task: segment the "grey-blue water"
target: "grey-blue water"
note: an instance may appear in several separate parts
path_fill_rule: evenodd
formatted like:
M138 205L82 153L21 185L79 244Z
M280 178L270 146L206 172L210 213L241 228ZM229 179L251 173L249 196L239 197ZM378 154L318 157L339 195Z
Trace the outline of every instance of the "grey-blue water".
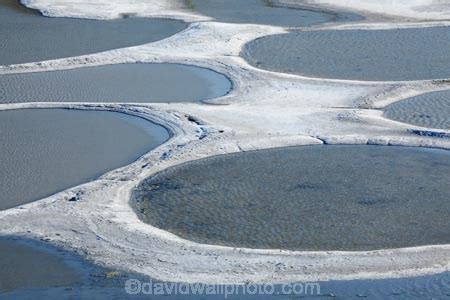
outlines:
M7 299L153 299L225 299L224 294L214 295L200 294L191 292L186 295L170 293L170 282L162 282L137 274L127 273L119 270L109 269L94 265L75 254L69 253L42 241L28 240L12 237L3 237L0 242L0 299ZM251 295L243 293L244 289L240 286L238 291L233 294L228 295L227 299L368 299L377 299L381 300L390 299L402 300L425 299L448 299L450 295L450 273L443 273L435 275L397 279L367 280L338 281L320 282L320 291L315 288L314 293L303 294L283 293L287 291L282 285L274 285L272 289L259 287L258 290L274 292L261 295ZM147 295L141 292L134 295L128 294L125 289L125 285L128 279L138 280L143 283L153 283L153 288L158 284L167 284L164 295ZM209 289L233 291L239 288L224 285L219 287L210 285ZM254 287L248 287L248 291L254 291Z
M450 151L419 148L376 146L336 146L326 145L283 148L218 156L182 164L163 171L142 182L136 190L131 202L141 220L154 226L195 242L236 247L302 250L370 250L444 244L450 243L450 184Z
M144 64L121 64L91 67L86 67L68 70L7 75L0 75L0 103L27 102L179 102L198 101L218 97L224 95L230 90L232 85L226 76L208 69L178 64Z
M120 113L53 109L25 109L21 110L0 111L0 210L9 208L37 200L70 187L89 181L110 170L129 164L150 150L160 145L169 138L168 132L162 127L140 118L128 116Z
M231 23L246 23L270 25L289 27L297 27L310 26L328 22L346 21L347 22L363 20L363 17L352 13L326 11L303 6L299 3L298 5L284 5L275 0L229 0L225 1L221 0L179 0L184 3L186 8L207 16L213 17L216 21Z
M384 116L391 119L402 122L429 128L450 129L450 90L427 93L399 101L388 106L384 110Z
M66 18L49 18L41 16L38 12L21 6L17 0L0 0L0 65L4 65L38 61L89 54L113 49L139 45L159 40L175 34L185 28L186 24L180 21L165 19L135 18L125 18L117 20L100 21Z
M353 80L378 81L403 81L450 78L450 27L432 27L428 28L394 29L388 30L332 30L305 32L293 32L259 38L247 44L243 56L253 65L264 69L313 77Z

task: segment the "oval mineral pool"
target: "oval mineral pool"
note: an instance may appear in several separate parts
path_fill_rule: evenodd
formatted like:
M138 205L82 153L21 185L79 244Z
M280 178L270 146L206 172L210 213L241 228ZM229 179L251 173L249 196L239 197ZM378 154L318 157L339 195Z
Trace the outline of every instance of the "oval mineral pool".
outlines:
M82 111L55 109L24 109L24 110L0 111L0 209L5 209L30 202L93 179L108 171L131 163L142 155L166 141L169 136L167 131L162 127L142 119L118 113L108 112Z
M431 28L422 28L379 30L332 30L305 32L294 32L264 37L248 43L243 54L249 62L255 66L269 70L296 74L313 77L352 80L377 81L402 81L450 78L450 27L433 27Z
M135 192L132 203L141 219L152 225L196 242L240 247L274 249L309 250L367 250L450 243L450 200L450 151L418 148L371 146L331 146L327 145L284 148L219 156L195 161L170 168L144 181Z
M115 20L91 20L67 18L45 18L36 11L21 6L17 0L0 0L0 65L14 64L83 55L114 49L139 45L163 39L180 31L186 27L185 23L177 20L142 18L127 18Z
M117 64L73 69L67 70L6 75L0 75L0 103L29 102L191 102L214 98L225 95L230 90L232 85L226 76L211 70L188 65L174 64Z
M420 95L400 101L399 101L388 106L384 109L384 115L388 118L402 122L429 128L450 129L450 90L433 92Z
M364 18L355 14L340 12L331 12L293 4L283 4L276 0L229 0L225 1L221 0L184 0L186 8L211 17L220 22L235 23L248 23L292 27L310 26L323 23L337 21L354 21L361 20Z

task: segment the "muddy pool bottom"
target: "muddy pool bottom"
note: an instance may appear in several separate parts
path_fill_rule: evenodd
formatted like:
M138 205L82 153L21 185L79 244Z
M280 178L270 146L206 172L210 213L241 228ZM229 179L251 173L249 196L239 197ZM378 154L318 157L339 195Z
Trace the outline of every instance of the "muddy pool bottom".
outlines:
M326 145L283 148L218 156L187 163L170 168L144 181L135 191L132 203L138 215L144 222L195 242L239 247L273 249L306 250L368 250L442 244L450 244L450 200L450 151L434 149L379 146L336 146Z
M398 121L428 128L445 129L450 129L450 90L427 93L396 102L388 106L384 110L384 116L391 119Z
M175 293L172 287L177 285L179 289L187 284L182 283L162 282L141 275L103 267L93 264L74 253L69 252L45 242L13 237L1 237L0 242L0 299L144 299L199 299L224 299L224 294L219 292L214 295L189 291L189 293ZM312 283L307 287L306 283L300 283L281 285L258 285L257 290L269 292L253 295L246 291L253 291L254 285L246 286L204 285L204 290L228 291L227 299L277 299L289 297L308 299L326 299L343 297L341 299L360 299L365 297L369 299L394 299L399 300L422 299L426 298L445 299L450 296L450 273L444 273L435 275L397 279L334 281ZM142 289L143 283L152 287L153 295L148 295L148 289ZM162 285L166 287L160 292L155 292L157 288ZM130 282L138 283L135 288L131 288ZM286 288L293 288L290 293ZM188 285L194 287L199 285Z

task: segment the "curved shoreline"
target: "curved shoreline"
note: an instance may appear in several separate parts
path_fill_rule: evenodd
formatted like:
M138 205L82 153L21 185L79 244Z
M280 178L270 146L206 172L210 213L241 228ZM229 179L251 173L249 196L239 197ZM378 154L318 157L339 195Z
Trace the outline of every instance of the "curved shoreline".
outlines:
M413 135L408 130L416 127L387 120L375 108L386 101L409 93L436 90L450 85L446 82L425 81L404 83L395 82L379 83L330 81L258 70L245 63L239 55L243 44L252 39L272 33L283 33L286 29L268 26L225 24L210 22L192 24L189 28L167 39L146 45L36 64L17 65L11 68L0 68L1 74L59 69L124 62L179 62L207 67L219 71L232 79L235 85L230 94L207 102L228 105L182 104L106 104L34 103L2 105L0 109L32 107L62 107L118 111L150 119L172 131L173 138L132 164L110 172L93 182L78 186L37 202L15 209L0 212L0 231L1 235L14 234L25 237L51 238L52 242L65 248L82 252L90 260L98 264L146 274L161 280L214 283L270 282L274 283L309 280L403 277L439 273L450 270L450 245L363 252L301 252L242 249L198 244L184 240L140 222L128 203L133 188L143 179L170 166L211 155L285 146L319 144L368 144L418 146L450 149L450 139ZM67 202L62 198L79 191L84 192L76 204ZM51 218L51 222L42 224L42 218ZM279 263L285 264L286 269L277 267ZM54 236L54 232L61 232L61 236Z
M450 90L443 90L428 93L420 94L416 96L407 98L387 106L383 110L386 118L400 122L430 128L435 128L435 130L450 130L450 123L448 119L448 115L450 112Z
M21 5L17 0L0 0L0 33L3 41L0 47L2 54L0 58L0 65L11 65L29 62L35 62L94 53L139 45L164 39L185 29L189 25L179 20L156 18L122 18L114 20L95 20L60 18L49 18L41 15L37 10L33 10ZM59 28L55 32L54 28Z
M203 159L191 161L164 170L144 180L134 191L130 203L138 216L143 222L171 233L179 237L199 243L222 245L228 247L275 250L279 249L297 251L368 251L384 249L393 249L450 243L446 230L450 225L446 213L450 208L447 198L450 190L446 183L450 180L450 151L416 147L334 145L317 145L260 150L213 156ZM410 174L406 179L404 174Z
M227 95L232 89L232 81L224 75L213 70L184 64L156 63L126 63L52 71L30 72L24 73L0 75L0 86L6 91L0 93L0 103L51 102L77 102L82 103L90 100L99 103L115 102L126 103L148 103L199 102ZM174 82L178 86L173 86Z
M3 192L0 206L0 210L16 207L47 197L67 189L96 179L105 173L129 164L161 144L165 143L169 137L169 132L161 126L146 120L119 113L68 109L37 108L30 109L0 110L2 138L4 145L0 146L2 156L1 160L3 168L0 173L3 180L0 184L0 188Z

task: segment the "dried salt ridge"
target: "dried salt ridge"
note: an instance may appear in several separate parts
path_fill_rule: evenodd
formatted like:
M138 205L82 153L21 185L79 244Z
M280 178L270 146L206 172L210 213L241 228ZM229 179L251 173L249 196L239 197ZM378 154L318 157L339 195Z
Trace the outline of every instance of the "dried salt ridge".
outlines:
M450 139L414 134L409 130L414 127L385 119L378 108L415 94L439 90L450 86L447 81L425 81L372 83L356 81L326 80L259 70L246 63L239 55L244 45L254 39L267 35L285 33L287 28L260 25L202 22L193 24L186 30L167 39L151 44L80 57L0 68L0 74L6 74L50 70L128 62L164 62L192 64L212 69L228 76L233 82L234 89L224 97L210 101L230 105L222 106L187 103L157 104L93 104L35 103L2 105L0 109L32 107L64 107L114 110L151 119L167 127L174 134L172 139L132 164L104 175L99 180L82 185L40 201L15 209L0 212L0 233L47 238L56 229L62 235L53 237L52 242L67 249L81 251L90 259L100 264L115 268L142 273L160 280L191 282L222 283L311 281L334 279L377 278L415 276L449 271L450 246L446 245L375 251L341 252L308 252L238 249L193 243L141 222L129 205L132 190L144 179L171 166L212 155L284 146L322 144L369 144L415 146L450 149ZM188 20L207 20L204 16L181 10L164 0L151 2L136 1L114 5L111 1L99 0L95 3L76 1L55 6L50 0L30 3L34 7L39 7L49 15L87 16L101 18L114 18L123 13L138 11L143 15L178 17ZM346 27L367 29L430 26L428 22L378 24L366 22L349 25L323 25L330 30ZM80 199L75 203L62 200L78 192L82 193ZM434 21L433 25L448 26L446 21ZM423 10L423 19L430 19L430 14ZM42 219L52 219L51 223L43 223ZM105 3L105 9L96 9Z
M365 14L377 14L383 16L386 18L404 20L448 20L450 17L450 3L445 0L432 0L396 1L384 0L370 1L348 0L344 1L340 0L304 0L303 3L310 4L322 5L326 7L346 9ZM298 3L298 0L279 0L280 2L285 4Z

